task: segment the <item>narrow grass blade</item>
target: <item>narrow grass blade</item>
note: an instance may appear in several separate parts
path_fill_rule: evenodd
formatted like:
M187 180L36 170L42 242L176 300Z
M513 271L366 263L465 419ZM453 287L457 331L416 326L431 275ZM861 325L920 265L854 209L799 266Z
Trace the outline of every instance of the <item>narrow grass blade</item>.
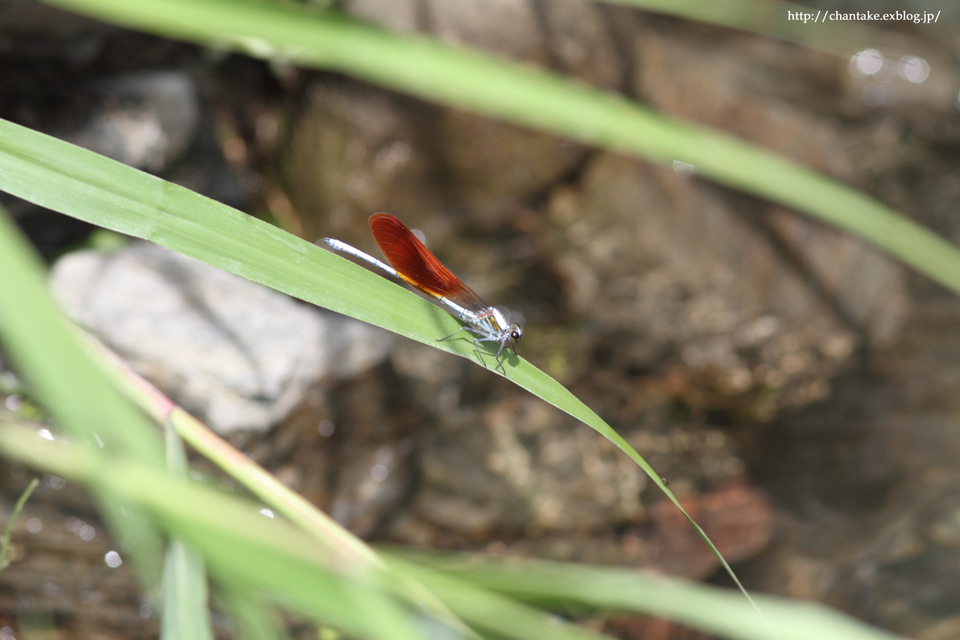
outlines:
M619 95L607 93L559 75L423 38L386 32L330 12L322 13L275 3L240 3L227 0L140 0L126 3L113 0L54 0L56 4L139 29L199 43L226 46L258 56L339 71L393 89L665 164L680 160L694 166L698 175L784 204L864 238L956 292L960 292L960 251L948 242L860 192L777 155L706 128L664 117Z
M167 545L163 576L163 611L161 631L161 640L212 640L213 632L210 622L208 604L207 577L203 557L178 538L174 538ZM175 430L168 424L164 426L167 468L170 473L182 478L186 477L188 466L185 449Z
M199 554L178 539L174 539L168 544L163 577L163 590L164 596L161 635L161 640L212 640L213 635L208 612L208 596L206 584L206 575L203 559Z
M743 640L770 640L773 636L785 640L893 640L899 637L843 615L818 604L759 596L757 600L765 614L765 619L757 616L755 610L736 592L659 575L619 569L516 559L501 560L488 557L403 551L399 549L380 552L388 565L414 573L426 584L431 585L429 576L417 572L418 565L425 565L475 586L542 606L565 607L582 606L601 611L630 611L671 619L722 637Z
M389 564L398 572L412 577L438 595L448 607L463 619L491 637L524 640L535 638L548 638L552 640L597 640L611 637L570 623L555 615L532 607L452 575L442 573L393 557Z
M8 518L0 546L0 572L4 571L9 565L10 561L7 556L12 535L13 527L21 512L29 498L40 482L37 478L33 478L25 489L16 503Z

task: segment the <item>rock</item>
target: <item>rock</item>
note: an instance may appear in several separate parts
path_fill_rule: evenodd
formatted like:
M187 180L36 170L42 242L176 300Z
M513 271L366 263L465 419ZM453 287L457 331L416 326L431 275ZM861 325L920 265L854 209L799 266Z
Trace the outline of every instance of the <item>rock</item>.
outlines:
M316 85L310 93L308 103L293 126L293 132L280 160L282 180L303 224L305 237L313 239L328 236L350 241L352 237L370 239L366 219L386 202L390 202L390 212L409 220L403 213L414 211L427 216L440 210L437 194L429 180L433 166L418 130L420 118L409 105L375 89L345 82L328 85Z
M539 8L543 13L543 22L553 65L565 74L601 88L615 91L622 87L625 79L625 66L617 47L618 42L615 27L604 13L604 7L588 0L557 0L544 4ZM625 12L629 16L633 13Z
M442 41L450 43L487 49L511 58L544 64L548 61L548 51L545 35L540 27L534 5L526 0L494 0L481 6L466 0L429 0L425 3L431 32Z
M782 249L770 240L771 234L737 211L711 187L694 188L674 172L604 153L590 163L577 190L556 189L550 204L552 220L564 231L556 236L554 249L572 308L579 315L591 314L594 331L611 335L624 331L612 355L614 367L652 367L674 350L685 377L731 398L759 388L774 406L753 408L762 414L776 406L805 404L826 391L824 380L843 363L864 336L882 342L895 333L906 312L905 282L897 265L847 236L794 217L771 221L771 226L805 258L806 269L783 257ZM839 310L825 293L834 291L843 301Z
M57 50L64 60L74 63L87 63L99 49L99 36L117 29L105 23L34 0L0 0L0 52L15 51L19 57L49 57L52 50ZM51 48L51 42L56 42L59 46Z
M414 0L346 0L343 4L344 11L354 16L374 23L381 27L391 30L406 33L415 32L418 27L418 2Z
M854 142L863 134L846 135L840 122L808 104L814 98L821 109L825 103L839 108L851 76L845 62L827 54L811 53L799 59L789 49L771 41L738 40L720 48L710 38L680 38L651 26L637 33L638 62L634 85L663 112L724 130L836 178L849 181L872 160L865 161ZM797 296L792 286L784 296L772 281L764 292L799 311L799 300L814 294L832 305L838 319L878 346L891 342L909 311L904 270L896 261L845 232L839 232L805 216L791 214L773 205L749 212L772 237L756 239L764 243L774 240L779 246L774 247L807 282L808 293ZM894 143L870 145L870 155L887 156ZM727 260L734 260L740 242L727 242ZM794 84L798 76L808 79L802 95ZM696 234L699 225L690 225L686 230ZM790 75L772 70L790 68ZM708 227L720 232L728 225ZM743 61L747 52L753 53L746 65ZM675 77L685 77L685 83L675 83Z
M800 264L798 266L806 272L811 291L827 300L838 316L849 326L855 328L875 346L881 347L890 344L902 327L911 308L907 293L906 271L896 261L853 236L807 218L772 207L767 218L768 228Z
M243 430L265 431L281 421L303 402L308 390L325 377L348 377L384 359L390 340L388 336L361 323L305 306L279 293L152 244L135 242L114 254L86 251L69 254L56 264L51 277L51 287L69 315L125 358L145 377L221 433Z
M839 123L813 108L838 103L837 93L846 69L844 62L831 55L811 51L800 57L793 55L794 50L771 40L728 39L719 34L712 37L684 37L653 24L638 29L635 35L636 63L631 87L653 107L670 116L692 121L730 133L740 138L782 154L816 170L846 178L853 174L853 168L843 152ZM681 84L675 80L679 77L686 79ZM781 72L781 68L791 69L790 73Z
M199 96L194 81L186 73L178 71L152 71L105 80L94 86L94 92L100 97L100 103L78 130L64 136L68 141L137 168L158 172L167 166L187 148L196 133L200 118Z
M485 428L449 428L443 435L422 437L420 453L422 473L421 485L412 506L414 513L435 524L468 537L503 535L522 530L540 535L547 532L595 530L640 518L644 513L638 499L647 479L639 468L628 461L603 438L587 427L569 419L560 418L537 399L516 399L492 405L482 416Z
M740 481L707 493L680 500L686 511L703 529L729 564L755 557L770 544L774 530L773 512L769 502L758 489ZM719 561L682 514L670 501L662 500L652 508L651 513L655 526L655 536L651 541L653 562L657 568L667 573L693 579L705 579L721 568Z
M308 220L305 226L308 238L332 231L343 236L344 220L362 218L390 202L390 211L408 220L413 215L429 218L451 208L473 212L478 220L487 222L519 203L538 196L579 167L588 150L570 141L457 109L440 107L415 108L405 100L378 90L325 80L312 93L310 102L296 122L283 161L285 185L298 211ZM621 87L626 75L602 11L592 3L579 0L547 3L542 22L532 4L523 0L500 0L485 4L480 12L468 2L428 2L424 9L426 29L447 43L478 47L531 64L556 70L604 88ZM418 22L409 6L368 0L349 2L347 10L392 29L407 33ZM312 219L323 219L330 227L322 230Z
M764 560L753 565L753 579L760 589L783 595L819 600L908 637L951 638L960 601L956 578L960 565L956 551L960 543L960 506L955 489L960 479L960 431L957 427L960 405L955 391L960 369L960 340L955 329L960 318L960 301L943 291L940 300L917 310L897 342L833 381L834 392L823 401L782 416L775 427L762 435L751 467L776 506L778 540Z

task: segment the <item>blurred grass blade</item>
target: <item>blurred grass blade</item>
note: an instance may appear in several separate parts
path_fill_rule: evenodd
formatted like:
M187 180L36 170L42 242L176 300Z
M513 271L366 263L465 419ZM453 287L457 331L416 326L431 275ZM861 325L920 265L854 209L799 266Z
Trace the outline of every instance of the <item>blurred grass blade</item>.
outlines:
M90 443L101 441L108 450L128 454L159 467L162 463L160 442L155 427L116 390L107 383L104 376L85 354L70 325L63 317L48 294L41 264L28 243L13 224L6 212L0 209L0 270L3 280L0 303L0 340L11 361L57 424Z
M208 613L208 597L204 564L202 557L177 538L168 543L163 578L163 591L164 595L161 640L212 640L213 636Z
M484 556L395 551L380 551L388 565L410 572L440 592L423 570L408 562L412 560L448 574L458 580L514 598L540 605L566 608L581 604L595 610L631 611L671 619L721 637L747 640L769 640L772 636L785 640L890 640L898 637L817 604L760 596L756 597L767 619L761 619L747 602L733 591L653 574L619 569L519 559L496 559Z
M171 474L181 477L186 477L189 469L186 452L182 442L169 420L163 421L163 429L165 449L166 467Z
M212 640L213 634L209 618L207 580L203 557L178 538L172 538L167 547L163 577L163 610L161 630L161 640ZM164 425L165 447L168 472L182 478L186 477L188 469L186 453L183 444L169 423Z
M487 633L487 637L521 640L535 639L564 640L592 640L607 639L611 637L567 622L558 617L526 605L452 576L433 571L393 557L389 564L399 572L411 576L438 595L453 612L476 628Z
M13 509L9 515L0 544L0 572L4 571L9 565L11 560L7 557L9 550L13 528L21 512L29 498L40 482L37 478L33 478L21 494Z
M58 425L88 443L96 443L112 454L126 454L158 468L162 463L160 443L155 429L146 418L115 389L108 384L103 374L84 352L70 325L60 313L47 293L39 261L4 210L0 206L0 271L4 285L0 293L0 342L11 363L27 382L31 394L38 398ZM149 589L158 586L162 565L162 543L150 524L133 509L117 501L110 495L97 492L100 509L120 541L128 546L143 584ZM0 168L0 176L7 177Z
M814 18L820 15L821 21L826 10L820 10L797 4L775 0L602 0L607 3L625 5L649 11L751 32L806 46L845 57L878 42L884 35L883 31L873 30L861 23L835 21L815 22ZM790 16L807 15L806 20Z
M204 555L212 576L219 582L264 594L282 605L359 636L389 640L419 640L412 608L383 570L346 565L337 555L328 553L310 537L285 521L260 515L259 506L129 459L104 461L104 457L90 447L49 442L32 431L7 423L0 430L0 449L11 458L74 481L98 487L150 514L170 532Z
M309 302L379 326L436 348L479 362L470 340L437 341L437 337L451 334L462 326L452 316L412 293L370 271L227 206L104 157L0 119L0 189L49 208L125 234L145 238L199 260ZM505 357L510 380L600 432L636 462L684 514L739 586L739 581L702 529L692 520L649 464L618 434L595 413L559 383L516 355Z
M291 640L291 638L278 623L278 619L261 600L252 594L234 588L229 585L219 585L217 590L221 600L229 611L237 629L236 637L240 640Z
M561 76L466 49L445 45L425 38L385 32L330 12L322 13L275 3L248 3L225 0L140 0L131 3L112 0L56 0L52 3L146 31L205 44L228 46L260 57L280 59L341 72L412 95L481 113L665 164L679 160L694 166L697 174L799 210L866 239L960 294L960 251L950 243L862 193L775 154L711 130L665 117L616 94L610 94Z

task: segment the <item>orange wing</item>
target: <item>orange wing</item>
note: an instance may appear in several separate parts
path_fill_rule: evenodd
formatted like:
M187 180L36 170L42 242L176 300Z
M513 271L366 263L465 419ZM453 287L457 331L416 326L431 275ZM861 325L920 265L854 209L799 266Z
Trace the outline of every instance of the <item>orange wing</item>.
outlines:
M488 307L480 298L455 275L442 265L437 259L409 229L394 216L384 213L375 213L368 221L375 240L386 258L404 280L413 286L435 297L445 297L457 304L471 311L480 311Z

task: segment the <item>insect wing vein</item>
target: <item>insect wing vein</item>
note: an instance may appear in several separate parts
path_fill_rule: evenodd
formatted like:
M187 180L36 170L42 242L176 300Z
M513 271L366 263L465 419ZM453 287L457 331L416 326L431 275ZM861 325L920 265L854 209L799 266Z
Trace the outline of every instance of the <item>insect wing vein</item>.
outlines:
M461 281L458 277L442 265L439 261L405 225L396 218L388 214L379 213L371 216L369 222L374 238L384 255L405 281L425 292L436 297L444 297L467 310L478 312L488 308L481 298Z

